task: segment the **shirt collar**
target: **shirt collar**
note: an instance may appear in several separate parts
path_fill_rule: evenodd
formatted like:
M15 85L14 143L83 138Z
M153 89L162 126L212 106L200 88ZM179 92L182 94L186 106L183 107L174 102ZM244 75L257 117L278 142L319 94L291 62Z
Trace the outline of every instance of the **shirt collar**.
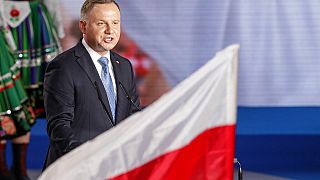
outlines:
M93 61L98 61L100 59L101 55L92 49L86 42L84 38L82 39L82 43L88 52L90 56ZM106 56L109 61L110 63L110 51L108 51L106 55L104 55L105 58Z

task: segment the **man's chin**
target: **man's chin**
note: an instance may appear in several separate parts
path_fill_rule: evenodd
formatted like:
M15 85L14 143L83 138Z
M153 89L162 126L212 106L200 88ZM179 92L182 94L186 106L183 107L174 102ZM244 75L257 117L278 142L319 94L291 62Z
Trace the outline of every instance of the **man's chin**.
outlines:
M115 46L114 44L105 44L107 45L100 46L100 50L103 51L108 51L112 50Z

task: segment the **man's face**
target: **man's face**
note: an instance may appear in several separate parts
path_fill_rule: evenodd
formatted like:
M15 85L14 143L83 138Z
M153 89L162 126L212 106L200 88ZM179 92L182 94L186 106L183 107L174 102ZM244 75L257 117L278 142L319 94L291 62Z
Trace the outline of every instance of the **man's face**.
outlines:
M86 19L80 22L80 29L82 33L84 38L90 47L101 55L105 55L109 50L113 49L118 42L120 37L120 12L117 6L113 3L109 3L107 4L96 4L90 12L88 12Z

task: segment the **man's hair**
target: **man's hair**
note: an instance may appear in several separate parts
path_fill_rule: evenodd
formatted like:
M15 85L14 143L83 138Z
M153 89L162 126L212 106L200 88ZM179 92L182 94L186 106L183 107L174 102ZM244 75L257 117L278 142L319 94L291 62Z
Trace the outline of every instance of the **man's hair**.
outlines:
M96 4L103 4L114 3L118 8L120 12L120 8L118 4L115 0L85 0L85 1L82 6L81 9L81 15L80 19L82 20L86 18L87 15L92 9L95 5Z

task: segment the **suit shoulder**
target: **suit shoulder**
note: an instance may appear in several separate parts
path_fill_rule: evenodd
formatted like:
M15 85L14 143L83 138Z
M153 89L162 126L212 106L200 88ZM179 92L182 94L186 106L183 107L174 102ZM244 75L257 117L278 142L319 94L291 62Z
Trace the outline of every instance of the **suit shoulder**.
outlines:
M76 58L78 58L74 55L75 53L75 47L71 48L63 52L58 55L51 61L50 61L48 65L52 66L53 65L59 65L57 66L61 65L73 63Z

